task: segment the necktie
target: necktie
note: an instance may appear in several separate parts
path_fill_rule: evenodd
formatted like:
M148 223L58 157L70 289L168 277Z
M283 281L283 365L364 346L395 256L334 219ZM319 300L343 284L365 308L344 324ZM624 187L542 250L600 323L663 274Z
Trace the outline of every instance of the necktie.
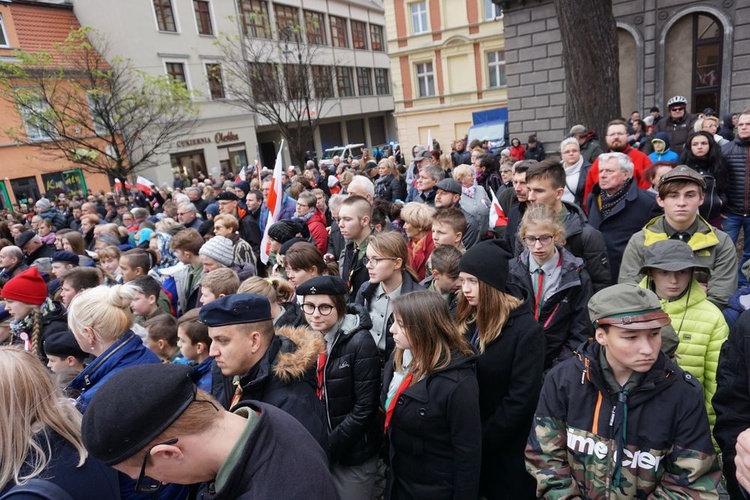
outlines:
M318 355L316 375L317 375L317 382L316 393L319 399L323 400L324 390L324 379L325 367L327 359L327 352L323 352Z
M543 289L544 277L545 273L541 267L534 271L538 276L535 285L536 290L535 305L535 318L538 319L539 317L539 313L542 307L544 299L543 296Z
M238 380L237 380L233 382L236 387L236 389L231 401L230 408L230 409L234 407L236 404L240 402L242 395L242 389L239 378Z

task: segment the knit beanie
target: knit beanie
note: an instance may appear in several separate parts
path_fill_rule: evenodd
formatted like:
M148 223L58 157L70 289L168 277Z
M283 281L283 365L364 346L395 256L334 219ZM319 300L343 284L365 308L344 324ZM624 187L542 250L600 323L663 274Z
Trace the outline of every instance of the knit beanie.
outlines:
M215 236L206 242L199 250L199 255L208 257L227 267L231 266L234 261L234 250L232 240L222 236Z
M479 280L502 292L506 290L506 285L509 275L509 262L513 255L508 251L507 244L501 240L496 239L481 242L472 246L462 257L459 263L459 271L468 273L474 276Z
M302 225L292 220L283 220L272 224L269 228L268 233L270 238L282 244L296 237L297 234L302 232Z
M44 303L47 297L47 286L42 276L37 268L32 266L27 270L23 272L11 279L3 286L1 295L3 299L10 300L14 300L28 304L36 305L40 305Z

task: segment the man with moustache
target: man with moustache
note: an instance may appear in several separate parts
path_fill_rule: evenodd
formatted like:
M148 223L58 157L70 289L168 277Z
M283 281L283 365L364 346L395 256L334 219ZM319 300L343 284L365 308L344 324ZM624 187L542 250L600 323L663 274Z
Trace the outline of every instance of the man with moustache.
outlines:
M630 158L634 165L633 176L636 180L637 184L640 189L649 189L651 186L650 182L645 178L644 172L648 166L652 163L648 156L636 149L629 146L628 141L627 123L622 120L618 119L610 121L607 127L606 142L610 152L620 152L625 154ZM587 177L583 199L587 200L594 186L599 180L599 163L598 158L592 164Z

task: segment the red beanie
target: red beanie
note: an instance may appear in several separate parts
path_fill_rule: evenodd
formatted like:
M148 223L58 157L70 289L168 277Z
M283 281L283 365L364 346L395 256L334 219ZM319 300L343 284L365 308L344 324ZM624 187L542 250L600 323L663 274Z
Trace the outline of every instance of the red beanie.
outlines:
M1 296L5 299L14 300L33 305L39 305L43 304L47 296L47 286L43 278L37 268L33 266L10 280L3 286Z

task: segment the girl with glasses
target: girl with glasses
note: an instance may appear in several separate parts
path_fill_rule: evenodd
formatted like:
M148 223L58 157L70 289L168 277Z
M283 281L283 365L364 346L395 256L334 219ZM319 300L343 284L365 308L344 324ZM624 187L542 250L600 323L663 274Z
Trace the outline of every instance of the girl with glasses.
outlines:
M400 234L395 232L385 232L372 236L368 242L365 256L363 262L368 272L370 279L362 284L356 296L355 303L363 306L370 315L372 322L370 332L379 350L383 364L393 350L393 339L389 332L393 321L392 300L401 295L416 290L423 290L414 272L408 265L408 251L406 242Z
M323 335L326 345L325 351L319 354L317 366L317 392L326 409L328 425L328 439L332 473L340 498L373 498L374 487L381 430L378 417L378 402L380 386L380 360L378 351L369 332L371 325L370 317L363 308L354 304L347 306L345 297L348 288L342 279L337 276L318 276L310 279L297 288L297 294L302 297L302 308L311 329Z
M531 205L524 214L518 234L524 245L523 253L510 262L510 272L525 288L529 295L536 318L544 329L546 343L545 370L571 356L576 348L592 335L593 331L586 306L593 292L591 280L582 260L565 249L564 226L554 211L544 205Z

